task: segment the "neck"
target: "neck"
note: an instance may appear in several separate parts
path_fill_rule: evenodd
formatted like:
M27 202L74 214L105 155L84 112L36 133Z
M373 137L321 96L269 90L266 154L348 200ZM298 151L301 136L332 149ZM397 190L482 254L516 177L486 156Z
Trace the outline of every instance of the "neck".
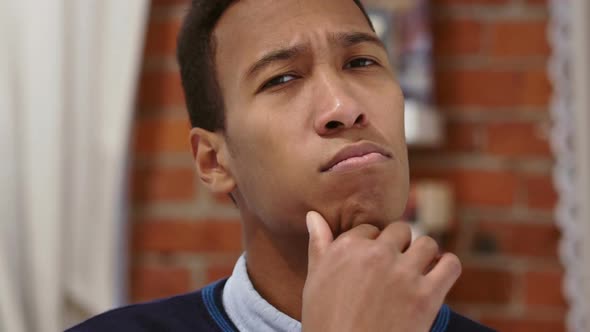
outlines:
M308 240L307 233L297 237L292 235L279 236L272 234L264 227L253 227L249 225L245 227L247 260L247 271L253 285L257 292L268 302L280 311L297 320L301 320L302 295L307 271L307 252Z

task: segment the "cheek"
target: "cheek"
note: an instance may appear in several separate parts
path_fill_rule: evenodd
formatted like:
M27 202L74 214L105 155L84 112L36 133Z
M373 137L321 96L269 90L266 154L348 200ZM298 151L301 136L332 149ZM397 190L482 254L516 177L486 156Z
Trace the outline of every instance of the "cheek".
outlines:
M370 103L368 107L370 113L369 115L372 125L379 133L383 137L392 145L396 153L400 153L406 150L405 140L404 117L404 100L400 90L394 86L389 89L375 95L375 97L370 99Z
M244 206L250 213L257 216L259 220L274 228L286 226L290 222L286 220L277 221L280 217L293 216L301 209L298 199L308 186L305 181L310 177L304 172L310 167L305 157L303 145L297 141L297 134L293 132L296 125L282 126L279 121L271 126L259 126L255 128L250 124L261 119L251 119L242 126L242 131L232 137L233 164L232 169L237 186L246 206Z

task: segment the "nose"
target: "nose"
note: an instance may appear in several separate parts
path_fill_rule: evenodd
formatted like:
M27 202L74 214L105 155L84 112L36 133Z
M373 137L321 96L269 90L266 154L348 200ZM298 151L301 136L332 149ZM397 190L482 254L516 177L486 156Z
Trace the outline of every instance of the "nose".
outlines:
M361 106L343 80L336 75L323 75L319 80L318 86L316 86L315 95L316 115L314 121L314 128L318 135L323 136L329 136L350 128L361 128L367 125L368 121L367 116L363 111Z

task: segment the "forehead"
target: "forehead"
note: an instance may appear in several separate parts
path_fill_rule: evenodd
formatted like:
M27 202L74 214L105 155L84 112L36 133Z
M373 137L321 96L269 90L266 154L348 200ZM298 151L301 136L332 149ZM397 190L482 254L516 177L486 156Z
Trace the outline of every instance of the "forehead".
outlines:
M284 47L298 43L318 40L327 37L330 33L352 31L372 32L364 16L358 6L351 0L238 0L227 9L220 19L213 33L216 41L216 57L218 65L231 66L235 69L241 69L269 50L278 47Z

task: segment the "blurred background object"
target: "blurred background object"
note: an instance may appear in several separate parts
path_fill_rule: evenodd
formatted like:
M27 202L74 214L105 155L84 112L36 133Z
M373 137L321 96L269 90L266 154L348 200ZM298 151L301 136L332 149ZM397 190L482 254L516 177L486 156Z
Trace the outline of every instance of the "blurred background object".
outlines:
M396 76L403 91L405 99L405 123L407 144L411 147L436 147L442 145L444 140L444 134L442 116L436 111L434 103L433 51L432 34L430 22L430 2L425 0L386 1L373 0L364 1L368 13L377 34L383 41L390 55L390 60L396 72Z
M128 145L136 83L140 65L145 23L149 7L148 0L118 0L21 0L0 2L0 152L1 156L0 220L0 330L13 332L36 331L58 331L82 319L126 302L125 294L126 220L125 166L128 159Z
M53 332L69 312L71 321L122 301L137 302L187 292L230 274L242 247L239 215L228 197L211 195L197 180L188 143L189 126L175 57L176 37L189 0L153 0L149 6L143 1L46 1L41 4L30 1L0 1L0 36L5 47L0 53L0 150L6 162L0 163L0 212L0 331L36 330L40 321ZM589 3L584 0L429 0L427 20L418 22L427 28L432 42L424 70L429 86L426 111L442 120L410 120L407 136L444 138L437 144L419 144L410 147L410 164L413 187L427 189L414 196L416 205L429 201L425 219L433 220L445 249L459 254L465 271L447 299L454 309L502 331L589 331L590 310L590 203L589 111L590 107ZM367 0L376 10L409 12L418 3L412 0ZM138 84L135 113L131 113L134 84ZM142 62L138 53L142 49L144 20L147 25ZM131 172L127 183L124 177L127 161ZM67 14L79 6L80 14Z

